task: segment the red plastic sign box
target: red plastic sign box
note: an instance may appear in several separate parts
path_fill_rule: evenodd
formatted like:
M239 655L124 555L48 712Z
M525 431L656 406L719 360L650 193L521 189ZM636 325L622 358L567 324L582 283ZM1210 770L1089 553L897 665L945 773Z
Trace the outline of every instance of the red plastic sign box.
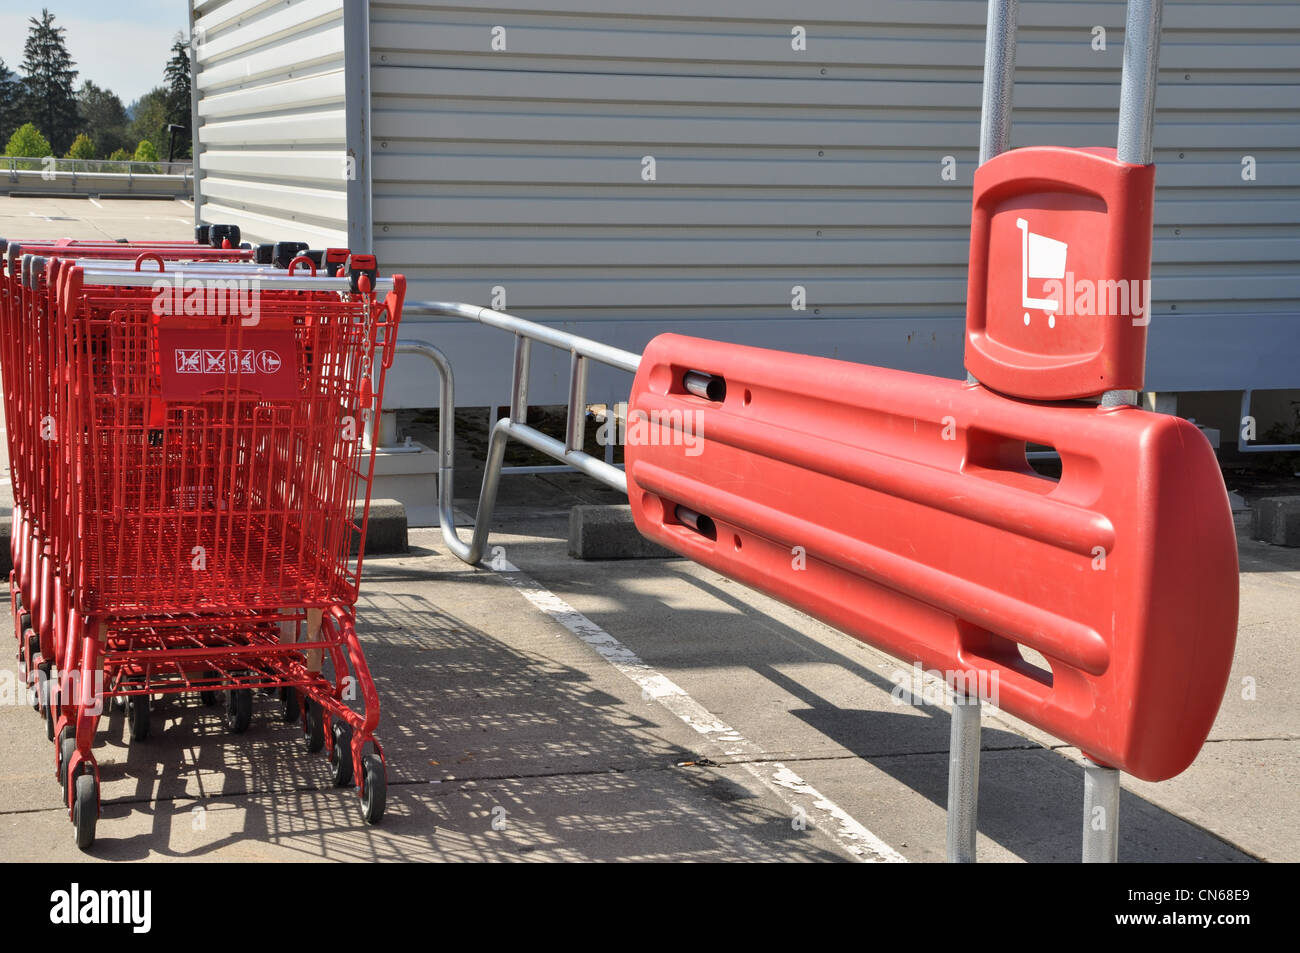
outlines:
M1031 399L1058 400L1094 396L1109 390L1140 389L1143 385L1147 326L1150 319L1150 267L1155 168L1118 162L1114 149L1072 149L1057 147L1027 147L1006 152L985 163L975 172L968 285L965 362L967 370L983 384L1002 393Z

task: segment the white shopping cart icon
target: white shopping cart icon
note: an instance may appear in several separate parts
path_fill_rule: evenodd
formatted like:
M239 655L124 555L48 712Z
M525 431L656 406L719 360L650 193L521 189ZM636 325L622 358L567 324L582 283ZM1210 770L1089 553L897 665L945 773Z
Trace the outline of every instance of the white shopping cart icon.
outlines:
M1061 304L1055 299L1033 298L1028 295L1028 282L1029 278L1042 279L1064 279L1067 243L1028 231L1030 226L1025 218L1017 218L1016 223L1022 234L1022 307L1039 309L1049 312L1048 322L1049 327L1055 327L1055 316L1051 312L1055 312ZM1024 315L1024 325L1030 325L1030 314L1026 311Z

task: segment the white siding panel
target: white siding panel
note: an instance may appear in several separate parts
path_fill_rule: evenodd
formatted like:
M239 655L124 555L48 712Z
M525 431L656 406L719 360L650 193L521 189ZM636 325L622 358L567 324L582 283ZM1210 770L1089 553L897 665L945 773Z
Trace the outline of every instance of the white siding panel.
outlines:
M374 246L383 266L416 278L410 297L488 302L495 286L506 286L509 310L636 349L665 328L960 377L971 176L976 164L986 3L957 0L542 0L374 0L371 7ZM1155 145L1158 170L1149 386L1160 388L1300 387L1300 3L1183 2L1166 3ZM1124 3L1023 0L1012 144L1114 145L1123 43ZM440 325L410 331L447 345L469 404L505 399L509 347L491 347L494 337ZM535 399L562 400L563 362L537 365ZM807 287L808 311L790 311L794 285ZM791 49L792 26L807 28L807 51ZM944 155L957 160L957 180L939 178ZM656 158L656 182L640 177L646 154ZM1256 181L1241 178L1243 155L1255 157ZM1107 49L1091 48L1093 26L1107 29ZM492 29L506 30L506 51L492 50ZM1254 350L1239 340L1267 334Z
M201 221L238 223L248 241L301 240L318 246L346 244L348 222L343 7L344 0L219 0L193 4L196 43L197 139L199 153L196 164Z

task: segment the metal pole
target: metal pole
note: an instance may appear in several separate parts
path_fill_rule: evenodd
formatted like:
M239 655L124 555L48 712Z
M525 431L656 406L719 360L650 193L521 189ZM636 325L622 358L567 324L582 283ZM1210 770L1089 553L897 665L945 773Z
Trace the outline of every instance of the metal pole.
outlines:
M1118 858L1118 821L1120 798L1120 772L1116 769L1099 765L1085 758L1084 771L1084 805L1082 839L1082 859L1084 863L1115 863Z
M1014 83L1018 16L1018 0L989 0L987 16L985 61L983 79L979 159L980 166L1009 148ZM967 372L968 383L977 383L977 379Z
M531 340L520 333L516 335L510 410L510 419L524 424L527 418L529 377L531 366Z
M947 860L951 863L974 863L976 859L976 847L981 725L981 701L977 696L954 696L952 706L947 809Z
M983 164L1009 148L1016 54L1016 39L1018 19L1018 0L990 0L988 8L981 122L979 164Z
M571 351L570 384L568 398L568 408L565 446L567 450L583 450L585 441L587 376L586 357Z
M1127 5L1117 144L1117 158L1122 162L1139 165L1151 164L1153 155L1153 132L1163 0L1129 0ZM1138 404L1137 390L1112 390L1102 394L1102 407L1130 406Z
M1152 142L1163 2L1159 0L1129 0L1127 6L1117 148L1117 157L1121 162L1143 165L1151 163L1153 151Z

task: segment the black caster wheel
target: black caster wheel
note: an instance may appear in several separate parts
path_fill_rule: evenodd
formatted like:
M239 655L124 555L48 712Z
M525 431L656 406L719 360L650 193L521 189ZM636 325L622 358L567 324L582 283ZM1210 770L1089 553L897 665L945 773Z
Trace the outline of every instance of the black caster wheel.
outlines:
M94 842L98 811L98 793L94 775L83 774L76 778L73 807L73 820L77 847L83 850L88 850Z
M59 744L58 773L60 788L64 798L64 804L67 805L68 785L68 771L72 754L76 751L76 742L71 728L65 728L61 735Z
M208 707L215 706L219 700L219 692L216 690L208 689L199 691L201 704ZM202 675L205 681L216 679L219 673L212 671L207 671Z
M354 779L354 771L352 755L352 728L347 722L335 721L332 726L333 746L329 759L332 780L336 787L346 787L351 785Z
M235 734L242 734L247 730L251 722L252 710L252 693L250 689L233 689L226 692L226 725L228 730Z
M305 731L305 743L308 753L317 753L324 747L324 738L323 715L320 705L316 702L310 699L305 702L305 718L306 722Z
M44 715L47 741L54 741L55 718L51 698L51 668L44 664L37 669L37 689L42 710Z
M284 723L294 723L300 719L300 705L297 689L291 686L281 688L281 717Z
M31 617L29 612L22 611L19 619L20 627L20 631L26 630L31 628Z
M146 740L150 733L150 697L146 695L131 695L125 699L130 740L134 742Z
M384 815L386 804L386 775L382 760L376 753L366 754L362 761L364 786L361 798L362 815L367 824L378 824Z
M25 640L26 652L23 658L22 677L26 680L33 672L33 662L39 653L39 637L28 629ZM32 694L32 702L34 710L40 711L42 702L39 691ZM36 678L39 685L39 674Z

